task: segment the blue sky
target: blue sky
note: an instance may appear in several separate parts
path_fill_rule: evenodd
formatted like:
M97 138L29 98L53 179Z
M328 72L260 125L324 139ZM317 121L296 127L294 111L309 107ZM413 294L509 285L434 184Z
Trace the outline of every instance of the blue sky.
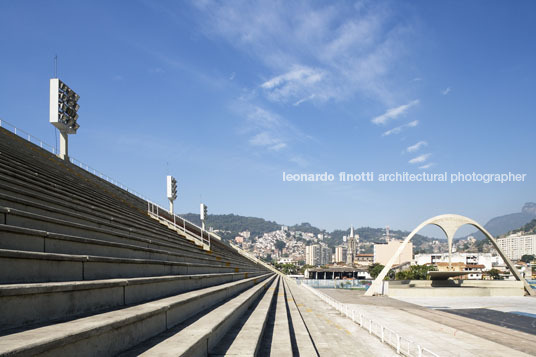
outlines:
M483 223L494 216L519 211L525 201L535 201L534 165L536 29L534 1L411 1L293 1L248 2L244 1L1 1L0 6L0 117L53 145L57 137L48 120L48 82L53 73L53 57L58 54L59 77L80 94L80 129L70 142L70 155L165 205L165 174L177 176L180 194L175 208L180 212L198 212L199 201L207 203L210 213L236 213L291 224L305 221L329 230L351 225L411 229L434 214L461 213ZM282 182L282 173L335 173L342 172L402 172L527 173L523 183L310 183Z

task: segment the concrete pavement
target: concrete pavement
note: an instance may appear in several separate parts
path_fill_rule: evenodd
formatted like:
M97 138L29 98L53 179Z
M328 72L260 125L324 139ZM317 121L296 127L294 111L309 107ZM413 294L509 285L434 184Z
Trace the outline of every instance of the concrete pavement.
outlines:
M488 323L449 313L432 309L383 296L369 297L362 296L362 292L342 289L322 289L323 293L362 312L367 316L417 343L441 356L521 356L536 355L536 336ZM473 305L478 303L474 300Z

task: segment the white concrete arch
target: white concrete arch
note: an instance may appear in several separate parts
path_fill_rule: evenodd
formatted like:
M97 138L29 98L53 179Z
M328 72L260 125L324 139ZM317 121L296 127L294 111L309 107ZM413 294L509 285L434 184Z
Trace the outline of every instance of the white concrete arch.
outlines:
M500 249L495 239L485 228L475 221L469 218L460 215L452 214L444 214L429 219L423 222L408 235L395 253L378 276L373 282L369 289L366 291L365 296L371 296L376 293L381 293L383 280L390 270L396 260L402 252L410 240L423 228L428 225L436 225L446 234L448 242L449 263L451 263L452 242L455 234L460 227L466 224L472 225L485 235L491 242L494 247L503 259L510 270L517 280L523 281L525 289L529 295L536 296L534 291L526 281L519 273L515 267Z

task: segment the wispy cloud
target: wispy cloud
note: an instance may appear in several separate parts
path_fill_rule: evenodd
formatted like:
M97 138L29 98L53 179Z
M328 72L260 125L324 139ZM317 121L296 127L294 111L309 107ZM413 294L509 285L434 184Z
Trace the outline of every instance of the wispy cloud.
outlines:
M418 151L421 148L428 145L429 144L425 141L420 141L414 145L407 147L406 151L409 153Z
M282 138L274 137L273 134L265 131L255 135L249 139L249 143L254 146L266 147L268 150L278 151L286 147L288 145L280 139Z
M306 67L299 66L286 73L275 77L263 83L261 86L266 92L269 98L275 101L283 101L287 98L296 98L301 95L308 94L315 85L322 80L325 74L322 70ZM314 98L315 94L311 93L306 97Z
M432 155L429 153L428 153L416 157L408 161L410 164L423 163Z
M233 108L244 120L239 129L240 134L247 135L247 142L251 146L277 152L289 149L292 143L306 141L312 139L309 135L307 135L293 125L287 120L279 115L258 105L252 104L247 101L238 101ZM287 154L294 154L290 152Z
M450 93L451 91L451 87L447 87L447 88L441 91L442 95L446 95Z
M383 125L384 124L391 119L395 119L401 115L403 115L407 110L416 105L419 103L419 100L414 100L410 102L409 103L392 108L388 109L385 113L372 119L371 122L378 125Z
M398 134L407 128L415 127L419 124L418 120L415 120L410 122L399 126L389 130L385 131L382 135L383 136L395 135Z
M433 164L435 163L429 163L421 166L419 166L419 169L427 169L435 165Z
M292 105L297 106L298 106L303 103L310 100L314 99L315 95L313 94L308 97L303 98L297 101Z
M296 164L301 167L305 167L309 166L309 161L303 158L302 156L298 155L294 155L289 158L289 161Z
M403 22L397 21L387 6L373 2L363 2L361 6L355 7L350 3L276 2L272 1L250 2L223 2L207 0L193 3L202 14L199 25L201 31L210 37L224 40L239 50L259 60L270 73L260 85L267 98L272 101L293 104L305 98L318 102L347 99L356 93L390 104L393 97L392 81L388 79L396 64L407 51L405 44L412 31Z

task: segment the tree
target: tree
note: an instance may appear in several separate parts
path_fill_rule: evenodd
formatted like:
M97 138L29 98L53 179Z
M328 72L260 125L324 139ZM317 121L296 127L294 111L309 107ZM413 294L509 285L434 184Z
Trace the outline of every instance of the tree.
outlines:
M529 263L536 259L535 256L536 255L530 255L526 254L521 257L521 261L526 262L524 263Z
M489 276L493 279L491 280L502 280L502 276L501 278L499 270L495 269L492 269L486 272L488 276Z
M428 271L432 271L437 269L433 266L427 265L412 265L408 270L402 271L396 273L396 280L426 280L428 277Z
M306 264L302 266L299 270L300 274L304 274L305 270L310 269L316 267L312 265L308 265Z
M281 254L282 249L284 249L286 245L286 243L285 242L281 240L277 240L274 245L275 247L280 253Z
M377 263L372 263L368 268L368 272L374 280L377 276L378 276L384 267L384 265Z
M274 266L280 271L284 274L289 275L298 274L299 272L299 268L293 264L282 264L276 263Z

